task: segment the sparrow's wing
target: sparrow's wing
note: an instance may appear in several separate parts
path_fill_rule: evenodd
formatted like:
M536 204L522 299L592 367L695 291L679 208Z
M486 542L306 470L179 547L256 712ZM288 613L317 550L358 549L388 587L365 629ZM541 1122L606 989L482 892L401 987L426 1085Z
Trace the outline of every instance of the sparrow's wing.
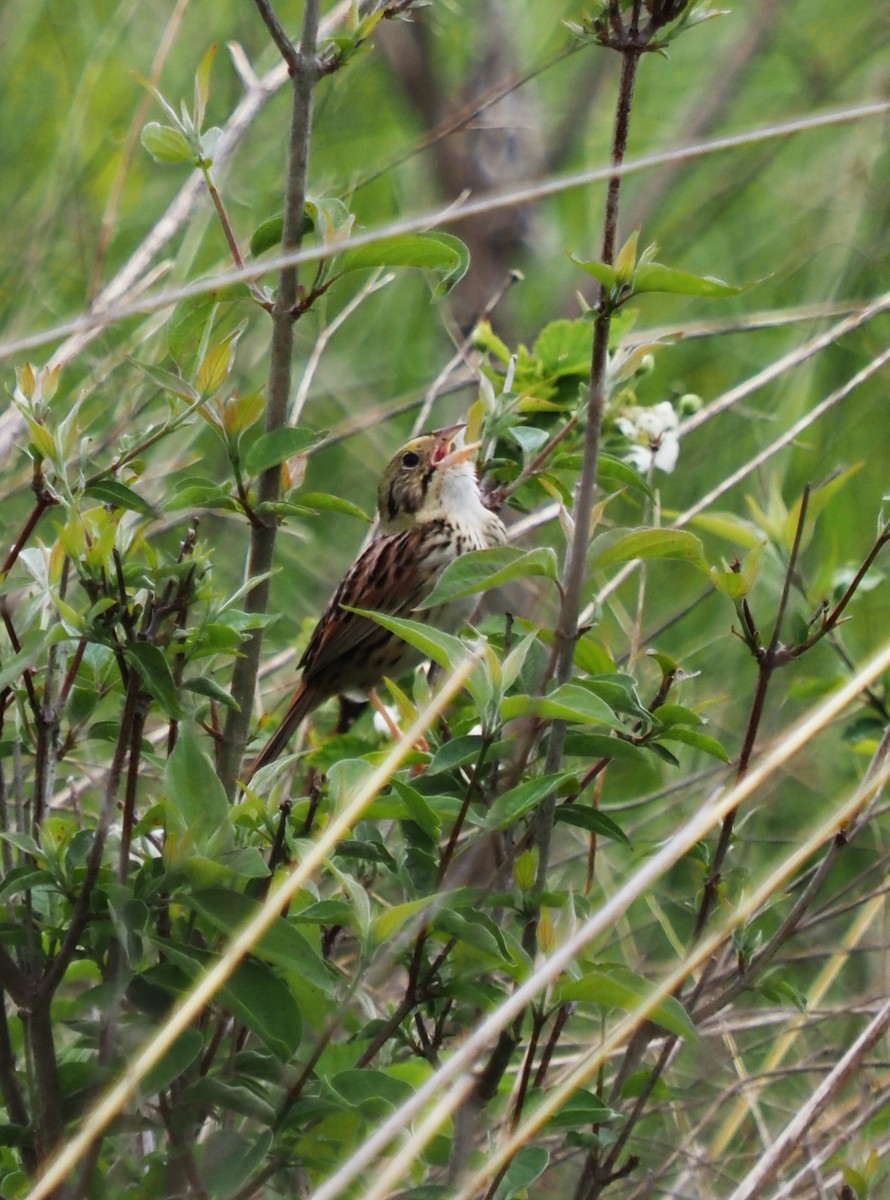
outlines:
M343 609L343 604L393 615L405 615L411 612L432 587L437 571L430 572L430 561L423 548L431 530L421 525L410 530L376 538L359 557L339 585L314 631L300 664L304 669L304 678L326 671L336 662L351 654L365 654L392 635L372 621Z

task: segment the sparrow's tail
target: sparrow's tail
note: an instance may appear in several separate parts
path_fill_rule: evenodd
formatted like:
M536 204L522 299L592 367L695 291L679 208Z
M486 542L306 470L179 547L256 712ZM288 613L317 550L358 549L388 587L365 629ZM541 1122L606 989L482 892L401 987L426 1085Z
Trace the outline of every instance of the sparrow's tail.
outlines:
M284 750L291 736L305 717L318 703L320 699L316 690L302 682L298 687L278 728L255 759L244 782L248 783L261 768L279 757Z

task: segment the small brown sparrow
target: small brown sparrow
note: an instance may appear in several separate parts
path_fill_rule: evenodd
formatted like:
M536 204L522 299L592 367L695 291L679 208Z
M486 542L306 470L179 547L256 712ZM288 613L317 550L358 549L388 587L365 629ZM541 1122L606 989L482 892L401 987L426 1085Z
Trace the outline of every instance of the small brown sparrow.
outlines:
M472 457L479 444L455 447L455 440L463 425L458 424L417 437L402 446L384 471L378 490L379 534L360 555L334 593L314 631L301 661L302 679L279 726L252 765L248 778L281 754L293 732L308 713L333 694L370 691L386 676L397 678L423 661L422 654L376 623L342 608L346 605L422 620L447 631L456 631L469 618L476 603L475 596L417 612L416 606L429 594L445 567L465 552L503 545L507 536L501 520L482 503Z

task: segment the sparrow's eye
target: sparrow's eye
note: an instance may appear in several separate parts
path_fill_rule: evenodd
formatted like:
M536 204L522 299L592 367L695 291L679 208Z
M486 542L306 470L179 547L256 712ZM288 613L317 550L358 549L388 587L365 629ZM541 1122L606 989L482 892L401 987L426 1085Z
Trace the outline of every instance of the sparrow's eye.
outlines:
M420 462L420 457L416 452L408 451L402 455L401 462L402 466L409 469L416 467Z

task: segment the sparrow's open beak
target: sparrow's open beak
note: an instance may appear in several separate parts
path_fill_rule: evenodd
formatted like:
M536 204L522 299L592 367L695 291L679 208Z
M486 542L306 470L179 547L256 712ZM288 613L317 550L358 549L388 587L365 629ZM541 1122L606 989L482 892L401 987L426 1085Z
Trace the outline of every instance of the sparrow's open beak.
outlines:
M480 446L481 442L455 447L454 443L465 428L465 423L459 423L433 432L437 442L433 457L433 461L437 467L452 467L472 458Z

